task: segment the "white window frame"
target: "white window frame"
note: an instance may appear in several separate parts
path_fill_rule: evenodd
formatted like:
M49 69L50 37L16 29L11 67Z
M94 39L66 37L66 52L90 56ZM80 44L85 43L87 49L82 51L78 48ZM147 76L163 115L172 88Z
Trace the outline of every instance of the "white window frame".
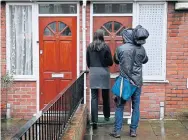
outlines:
M10 22L9 18L10 14L9 11L10 6L15 5L28 6L32 6L32 21L37 21L37 18L35 9L34 4L30 3L22 3L16 2L18 3L6 3L6 60L7 72L11 73L10 72L11 67L10 64L10 40L9 42L10 37L9 33L10 29ZM13 75L15 81L36 81L37 79L37 75L36 77L37 72L36 65L36 58L34 56L36 53L36 44L35 46L37 39L36 41L36 36L35 36L37 32L36 29L37 24L36 26L36 24L32 24L32 48L33 54L32 52L33 56L32 55L33 59L33 74L31 75Z
M95 2L91 3L91 7L90 5L91 9L92 7L91 12L93 17L96 16L94 17L99 16L119 16L117 17L124 16L133 16L134 10L134 3L132 2L125 2L121 1L123 2L117 1L119 2ZM132 13L120 13L116 14L110 13L111 14L105 13L101 13L103 14L99 13L94 13L93 8L93 4L116 4L119 3L132 4L133 8L132 6Z
M79 15L79 6L78 2L40 2L36 3L38 4L38 16L43 17L49 16L52 17L60 16L63 17L74 17ZM67 14L61 14L63 13L55 14L40 14L39 11L40 4L76 4L77 6L77 13Z
M137 9L136 13L137 13L136 19L135 21L137 26L139 23L139 5L144 4L163 4L164 6L164 19L163 23L164 27L163 30L163 43L161 44L163 44L162 59L163 57L162 62L163 60L162 65L162 76L143 76L144 83L145 82L155 82L168 83L168 81L166 79L166 55L167 39L167 11L168 13L167 6L167 2L137 2L136 5L136 11Z

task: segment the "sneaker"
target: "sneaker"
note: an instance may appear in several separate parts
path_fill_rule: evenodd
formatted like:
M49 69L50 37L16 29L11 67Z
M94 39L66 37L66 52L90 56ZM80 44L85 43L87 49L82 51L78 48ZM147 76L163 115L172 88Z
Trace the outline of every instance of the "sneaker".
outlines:
M136 137L137 136L136 131L137 130L130 130L130 137Z
M92 127L93 125L93 129L97 129L98 128L97 123L93 123Z
M109 135L115 138L120 138L121 137L120 134L119 134L114 131L109 134Z
M105 117L104 119L105 121L109 121L111 119L109 117Z

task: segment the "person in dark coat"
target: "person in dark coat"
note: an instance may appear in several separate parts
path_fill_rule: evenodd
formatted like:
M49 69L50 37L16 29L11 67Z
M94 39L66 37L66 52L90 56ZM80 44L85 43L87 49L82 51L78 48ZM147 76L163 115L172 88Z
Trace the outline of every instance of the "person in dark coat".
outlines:
M140 112L139 108L140 104L140 99L142 83L142 65L147 63L148 62L148 58L145 50L143 46L141 45L145 44L145 40L149 35L149 33L145 29L140 26L137 26L134 30L132 29L128 29L124 30L122 36L124 44L118 47L116 50L114 57L114 61L115 63L120 65L120 75L125 78L129 80L132 84L137 86L136 90L131 97L132 103L132 108L133 110L131 119L130 132L130 136L132 137L136 137L136 130L138 126L140 116ZM116 138L120 138L120 133L123 123L123 115L124 105L126 101L119 97L116 97L115 100L116 104L115 119L114 130L109 134L112 136Z
M112 66L113 64L112 56L111 53L110 49L106 43L104 41L104 34L103 30L99 29L94 34L93 42L88 45L87 50L86 57L87 61L87 65L90 71L89 73L90 79L90 85L92 98L91 99L91 115L92 119L93 127L95 130L97 128L98 116L98 90L101 89L102 89L103 106L103 110L104 116L106 121L108 121L110 117L110 104L109 97L110 81L110 77L109 66Z

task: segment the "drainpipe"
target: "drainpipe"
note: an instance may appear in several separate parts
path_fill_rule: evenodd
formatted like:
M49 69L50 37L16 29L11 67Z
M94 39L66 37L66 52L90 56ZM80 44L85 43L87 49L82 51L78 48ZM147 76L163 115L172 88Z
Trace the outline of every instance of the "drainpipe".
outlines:
M164 118L164 102L160 102L160 120L163 120Z
M82 40L83 54L83 71L86 71L86 6L87 0L83 0L82 11ZM84 74L84 104L86 104L86 74Z

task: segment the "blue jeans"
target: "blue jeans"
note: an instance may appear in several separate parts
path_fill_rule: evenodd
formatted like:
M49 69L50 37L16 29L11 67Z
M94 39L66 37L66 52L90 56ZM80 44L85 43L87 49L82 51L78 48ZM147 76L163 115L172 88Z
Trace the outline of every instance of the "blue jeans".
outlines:
M135 129L135 132L138 126L140 115L140 108L139 110L140 102L141 88L137 88L135 92L132 96L131 98L132 102L132 109L133 109L132 113L131 122L130 129L134 131ZM120 133L123 123L123 116L124 106L126 102L127 101L123 100L119 97L117 97L116 104L115 119L114 130L116 133Z

